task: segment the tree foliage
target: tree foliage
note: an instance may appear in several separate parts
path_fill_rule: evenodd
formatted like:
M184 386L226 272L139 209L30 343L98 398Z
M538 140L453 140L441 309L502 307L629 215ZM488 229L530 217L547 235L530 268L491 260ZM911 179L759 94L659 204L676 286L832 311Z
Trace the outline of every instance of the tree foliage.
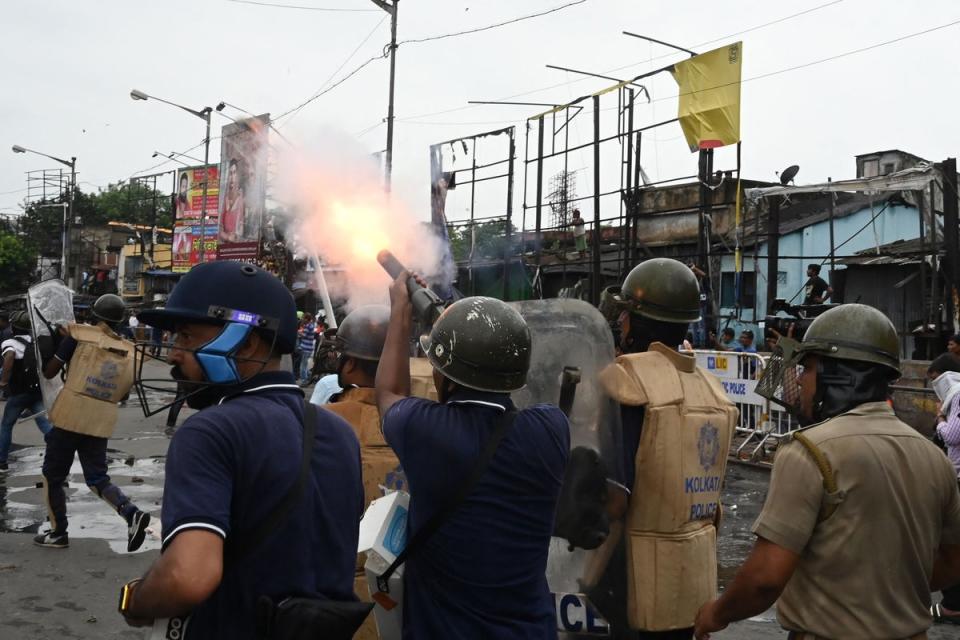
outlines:
M0 295L4 295L23 292L32 280L36 266L36 253L25 243L23 238L12 231L9 227L0 228Z
M173 220L171 195L152 190L152 184L135 182L112 186L96 193L84 193L78 189L75 196L73 216L84 226L101 226L111 222L122 222L148 226L156 225L163 228L171 228ZM36 256L60 256L64 213L62 205L67 202L66 193L58 197L30 203L19 220L19 230L26 245L34 251Z
M498 259L502 258L507 247L506 230L506 220L493 220L474 224L473 243L470 225L458 228L452 225L448 226L448 231L452 253L456 261L467 260L470 256L471 246L474 246L473 259ZM517 229L511 224L511 231L515 233Z

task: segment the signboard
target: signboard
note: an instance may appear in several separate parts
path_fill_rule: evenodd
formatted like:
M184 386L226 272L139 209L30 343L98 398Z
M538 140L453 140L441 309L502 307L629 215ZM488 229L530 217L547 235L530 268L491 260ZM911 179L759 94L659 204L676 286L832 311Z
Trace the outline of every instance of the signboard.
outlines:
M172 254L172 271L180 273L188 272L192 267L201 262L201 226L197 220L193 224L185 224L177 223L174 228ZM209 220L205 230L206 239L204 260L209 262L217 259L217 248L218 244L217 235L218 230L215 222L211 224Z
M729 352L703 352L697 351L695 354L698 367L716 376L720 381L728 398L735 403L765 406L766 400L756 393L757 379L763 368L762 358L756 354Z
M219 201L219 230L218 259L253 260L258 259L265 205L267 168L269 115L261 115L224 126L222 132Z
M733 402L739 404L747 404L764 406L767 401L756 393L757 380L741 379L721 379L720 381L728 398Z
M190 167L178 170L177 179L177 191L175 195L175 220L179 222L184 221L201 220L203 209L203 195L204 179L208 180L206 211L208 225L217 227L217 220L219 193L219 166L210 164L206 168L206 173L203 166Z

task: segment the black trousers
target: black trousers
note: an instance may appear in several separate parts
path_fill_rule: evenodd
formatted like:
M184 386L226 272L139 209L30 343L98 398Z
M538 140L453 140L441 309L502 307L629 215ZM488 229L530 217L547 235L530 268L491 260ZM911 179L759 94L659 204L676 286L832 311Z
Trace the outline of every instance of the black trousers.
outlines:
M113 507L128 523L136 508L117 486L112 484L107 473L107 439L73 432L54 427L46 438L46 449L42 470L44 481L44 489L52 531L58 534L67 532L66 497L63 486L74 460L74 454L78 455L86 484L102 499Z

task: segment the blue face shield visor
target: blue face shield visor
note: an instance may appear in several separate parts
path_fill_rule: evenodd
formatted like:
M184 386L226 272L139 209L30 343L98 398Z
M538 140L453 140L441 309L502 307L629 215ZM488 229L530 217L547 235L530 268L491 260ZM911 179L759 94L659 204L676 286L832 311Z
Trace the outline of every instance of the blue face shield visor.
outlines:
M135 386L145 416L152 416L168 408L183 404L199 394L215 393L224 396L229 395L230 388L262 372L270 359L240 358L236 355L245 344L252 332L258 330L272 338L270 352L274 353L279 320L244 311L215 306L210 306L207 317L197 321L223 323L221 331L213 338L199 347L189 350L175 346L171 334L166 341L160 335L160 340L140 341L136 343L135 356ZM193 354L203 373L204 381L188 381L156 376L154 372L162 363L169 362L173 350L189 351ZM251 362L260 366L245 378L240 372L238 364Z

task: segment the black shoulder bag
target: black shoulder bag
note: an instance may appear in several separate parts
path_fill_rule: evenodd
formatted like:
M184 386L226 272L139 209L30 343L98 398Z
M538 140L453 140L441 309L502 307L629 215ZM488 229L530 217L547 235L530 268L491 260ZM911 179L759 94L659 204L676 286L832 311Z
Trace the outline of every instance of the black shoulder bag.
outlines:
M257 600L256 611L257 637L262 640L314 640L321 637L327 640L350 640L373 608L373 604L354 601L337 601L315 598L291 596L276 602L270 597L263 595ZM317 426L317 408L309 402L304 402L304 435L299 479L281 501L253 531L239 539L232 549L230 559L235 562L255 549L273 531L287 520L291 511L300 501L311 470L312 453Z
M377 578L378 591L383 594L389 593L389 580L393 573L412 555L416 553L462 503L473 489L483 474L493 457L508 428L514 421L518 412L514 410L508 410L498 417L496 425L485 446L469 475L447 501L408 542L403 550L381 576Z

